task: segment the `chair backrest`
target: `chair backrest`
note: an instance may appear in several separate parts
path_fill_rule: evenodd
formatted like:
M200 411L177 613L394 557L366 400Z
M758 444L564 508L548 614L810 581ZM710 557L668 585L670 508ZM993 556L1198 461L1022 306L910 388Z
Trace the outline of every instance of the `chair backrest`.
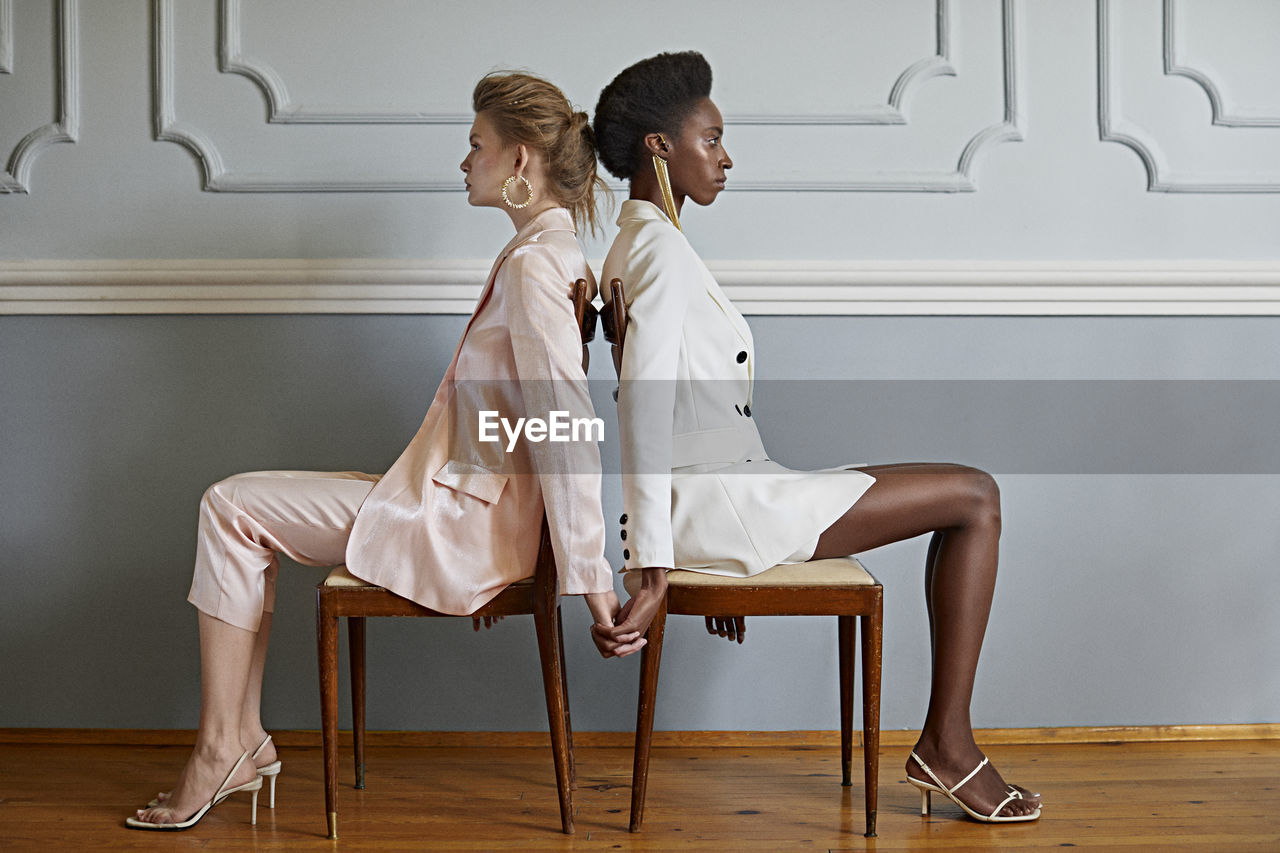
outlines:
M582 367L585 374L589 366L589 353L588 344L594 339L596 330L598 313L589 298L587 280L579 278L574 284L572 296L575 316L580 332L583 349Z
M612 356L616 374L621 378L622 357L629 318L622 280L614 277L609 283L610 299L599 313L605 339L612 344ZM617 400L618 392L615 388L613 399Z
M557 570L545 513L542 522L539 550L534 575L535 596L542 602L554 602L558 594ZM587 281L580 278L574 282L571 298L583 348L582 364L585 375L589 365L589 352L588 345L595 337L598 312L590 302Z

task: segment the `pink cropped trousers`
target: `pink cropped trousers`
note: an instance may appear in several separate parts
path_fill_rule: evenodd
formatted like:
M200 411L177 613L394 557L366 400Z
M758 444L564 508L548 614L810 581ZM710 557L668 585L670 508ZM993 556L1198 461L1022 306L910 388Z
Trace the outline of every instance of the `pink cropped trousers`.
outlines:
M201 612L240 628L257 632L263 612L273 612L279 553L307 566L332 566L344 563L346 547L355 517L379 476L354 472L267 471L237 474L211 486L201 500L194 576L188 599Z

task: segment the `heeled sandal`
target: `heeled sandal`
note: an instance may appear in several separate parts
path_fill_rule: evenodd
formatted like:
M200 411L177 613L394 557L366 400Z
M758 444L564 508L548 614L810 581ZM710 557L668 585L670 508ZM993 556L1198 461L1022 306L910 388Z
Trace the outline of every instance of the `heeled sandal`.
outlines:
M273 762L257 769L257 775L270 779L268 802L268 807L274 809L275 799L276 778L280 774L282 767L282 762L278 759ZM157 797L148 802L144 808L154 808L163 806L167 801L171 792L161 792ZM264 740L252 754L251 758L256 762L257 757L273 738L269 733Z
M172 823L157 823L145 821L132 817L126 819L126 826L134 829L158 831L181 831L190 828L196 824L214 807L233 794L242 791L252 792L251 825L256 825L256 816L258 793L262 786L262 777L257 776L251 781L237 786L227 787L231 779L246 760L251 760L247 751L241 755L211 799L186 820Z
M958 798L954 793L974 777L990 761L986 757L967 775L951 788L947 788L926 764L912 750L911 757L936 784L931 784L907 775L907 781L921 791L921 814L926 816L930 813L931 801L931 794L935 792L945 796L958 806L973 819L980 822L1024 822L1039 819L1042 810L1038 807L1032 812L1022 815L999 816L1000 811L1012 801L1024 799L1022 793L1011 786L1007 786L1008 796L1003 800L987 815L976 812Z

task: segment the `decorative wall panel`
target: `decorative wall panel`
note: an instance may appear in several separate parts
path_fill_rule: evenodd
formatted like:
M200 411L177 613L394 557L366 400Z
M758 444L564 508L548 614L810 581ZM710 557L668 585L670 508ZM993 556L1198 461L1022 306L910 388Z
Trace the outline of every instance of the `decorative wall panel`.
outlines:
M13 27L12 0L0 0L0 74L11 74L13 67Z
M1280 106L1237 106L1222 83L1223 75L1203 60L1184 60L1184 41L1195 38L1217 41L1223 61L1231 61L1231 46L1242 59L1235 73L1269 82L1274 97L1274 81L1280 78L1280 60L1273 39L1280 25L1280 5L1265 0L1178 2L1171 0L1129 0L1123 3L1097 0L1098 107L1100 139L1126 145L1139 156L1147 172L1149 191L1177 193L1280 193L1280 130ZM1242 43L1252 33L1270 33L1269 54L1247 51ZM1194 12L1201 26L1187 26L1183 18ZM1208 26L1216 21L1227 26Z
M39 126L23 136L13 149L4 171L0 172L0 193L29 193L33 163L47 146L61 142L77 142L79 126L79 58L78 0L54 0L56 55L53 114L53 120ZM13 9L9 0L0 0L0 69L16 79L18 75L13 73L14 55ZM28 64L26 73L35 73L35 64Z
M457 175L429 172L423 163L452 163L461 128L471 123L466 97L476 76L504 64L511 45L495 35L494 22L508 19L495 1L468 4L464 13L436 7L424 18L421 5L388 0L359 8L324 2L259 4L219 0L217 24L170 0L153 0L155 137L185 145L199 158L206 190L224 192L432 192L461 190ZM738 143L759 171L741 173L728 187L740 191L973 191L975 164L987 147L1022 138L1015 0L981 0L954 7L950 0L908 0L889 8L873 2L814 4L831 26L814 31L811 15L753 14L726 26L724 12L735 4L711 3L695 6L662 0L631 39L655 45L639 55L673 46L660 22L681 19L687 31L697 33L720 78L735 82L716 89ZM567 62L562 42L522 44L521 55L541 61L537 70L560 82L578 102L588 102L622 63L607 51L613 18L598 7L560 0L541 6L547 20L581 32L582 54L599 53L598 62ZM218 42L218 70L250 79L265 103L267 125L330 125L278 132L244 123L253 108L242 90L219 85L200 64L209 52L198 47L207 38ZM834 169L776 156L778 149L794 149L800 135L810 144L859 151L849 168ZM884 75L884 57L899 63L881 103L838 109ZM922 84L943 76L957 77L959 85L923 104ZM958 65L952 55L954 41L966 42L969 62ZM775 82L808 71L801 89ZM777 51L743 52L742 42L777 46ZM341 96L322 91L325 86L352 92ZM812 49L798 57L793 48L804 43ZM863 41L878 50L857 50Z
M1280 220L1280 61L1280 2L1269 0L1105 0L1047 3L1006 0L808 0L786 5L754 0L652 0L648 6L543 0L536 21L507 31L515 0L426 3L416 0L121 0L0 0L0 190L21 194L39 180L40 198L0 197L0 313L268 312L467 312L493 251L510 236L505 216L466 208L457 164L464 153L471 87L484 72L513 65L546 75L589 111L603 85L625 65L664 49L699 48L710 60L734 165L727 194L710 210L688 207L687 234L749 314L1280 314L1274 223ZM76 140L82 97L100 121L91 142L39 159L55 142ZM600 235L583 235L588 257L602 258L613 229L608 221ZM95 79L81 95L79 53L82 28Z

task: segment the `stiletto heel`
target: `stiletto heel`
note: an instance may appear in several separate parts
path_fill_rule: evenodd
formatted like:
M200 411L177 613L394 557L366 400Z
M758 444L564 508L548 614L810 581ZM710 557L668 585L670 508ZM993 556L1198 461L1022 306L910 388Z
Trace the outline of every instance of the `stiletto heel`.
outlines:
M268 808L275 809L275 796L276 782L278 775L278 769L277 772L269 775L263 774L269 781L268 802Z
M1007 787L1008 795L987 816L976 812L958 798L955 792L974 777L989 762L986 757L967 775L949 789L913 751L910 756L935 784L931 784L915 778L908 774L907 781L922 792L922 815L928 816L931 803L931 793L936 792L945 796L957 805L974 820L981 822L1024 822L1039 819L1042 810L1038 807L1032 812L1024 815L998 816L1000 811L1008 804L1016 799L1023 799L1022 793L1011 786Z
M252 800L251 823L256 825L256 814L257 796L262 786L262 776L255 776L252 781L237 786L227 787L238 769L246 760L250 760L250 754L246 751L241 756L228 773L221 785L210 800L185 821L170 823L157 823L144 821L134 817L126 818L126 826L134 829L158 831L179 831L187 829L195 825L214 807L234 793L242 791L252 792Z
M256 769L259 776L269 780L268 808L275 809L275 796L276 780L282 769L282 762L278 759L271 763ZM268 734L264 740L254 752L252 758L256 761L257 757L272 740L272 736Z

